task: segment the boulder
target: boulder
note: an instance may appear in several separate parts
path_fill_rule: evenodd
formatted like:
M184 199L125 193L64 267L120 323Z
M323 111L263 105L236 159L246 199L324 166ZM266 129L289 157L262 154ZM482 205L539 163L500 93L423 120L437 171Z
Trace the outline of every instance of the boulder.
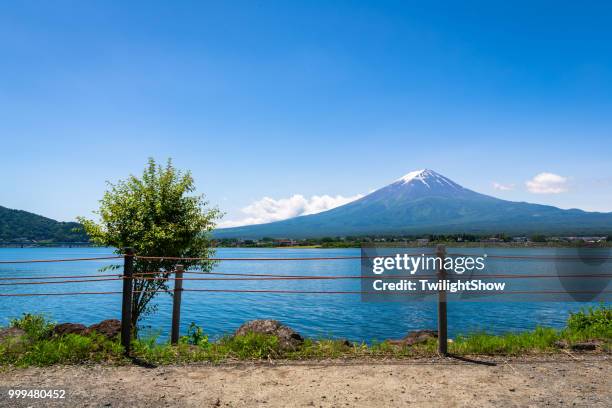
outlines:
M69 334L86 335L87 328L85 325L76 323L62 323L57 325L52 329L51 334L53 336L61 336Z
M114 319L109 319L101 322L97 324L92 325L86 329L86 334L96 332L110 339L115 339L120 335L121 331L121 321Z
M405 346L411 346L411 345L424 343L430 340L439 338L437 331L429 330L419 330L411 332L403 338L399 340L387 340L391 344Z
M281 349L287 351L292 351L297 349L304 341L303 337L292 329L282 324L276 320L254 320L245 323L236 330L233 336L242 336L250 333L254 333L277 336Z

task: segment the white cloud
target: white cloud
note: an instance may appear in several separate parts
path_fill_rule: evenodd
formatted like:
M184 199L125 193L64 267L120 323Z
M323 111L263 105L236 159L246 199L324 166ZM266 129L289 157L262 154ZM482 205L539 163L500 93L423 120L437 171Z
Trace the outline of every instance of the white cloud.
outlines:
M345 204L363 197L361 193L350 197L346 197L339 195L333 196L325 195L319 196L317 195L307 198L300 194L296 194L288 198L282 198L277 200L269 197L265 197L252 203L240 210L246 217L239 220L229 220L220 222L219 227L223 228L264 223L278 221L303 215L313 214L328 210Z
M567 178L553 173L544 172L535 176L533 179L526 181L527 188L531 193L540 194L559 194L567 191Z
M515 185L513 184L502 184L497 182L493 182L493 188L496 190L505 191L509 191L514 189Z

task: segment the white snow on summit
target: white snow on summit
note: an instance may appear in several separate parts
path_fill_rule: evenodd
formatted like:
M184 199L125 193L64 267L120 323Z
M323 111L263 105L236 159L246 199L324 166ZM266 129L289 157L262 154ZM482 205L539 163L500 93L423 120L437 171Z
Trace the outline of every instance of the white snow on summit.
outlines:
M418 170L410 172L405 175L396 181L397 182L402 181L405 183L407 183L413 180L413 179L417 179L423 181L423 174L429 170L423 169L419 170Z
M430 183L436 182L443 185L445 184L451 187L456 189L461 187L450 180L443 176L431 170L427 169L422 169L414 171L408 173L396 181L396 184L400 182L403 184L409 183L415 181L419 181L425 185L429 188L431 188Z

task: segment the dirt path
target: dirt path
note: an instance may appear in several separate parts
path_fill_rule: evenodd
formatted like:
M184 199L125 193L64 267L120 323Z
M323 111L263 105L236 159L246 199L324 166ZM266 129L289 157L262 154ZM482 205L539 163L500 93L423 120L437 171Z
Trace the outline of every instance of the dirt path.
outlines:
M312 407L334 407L465 406L520 407L561 406L612 407L612 362L608 356L580 356L578 361L571 358L548 357L506 361L497 359L495 367L452 360L427 361L423 360L328 362L259 364L167 366L149 369L139 367L83 366L21 369L0 372L0 406L143 407ZM62 401L16 400L7 398L7 388L43 389L66 389L66 399Z

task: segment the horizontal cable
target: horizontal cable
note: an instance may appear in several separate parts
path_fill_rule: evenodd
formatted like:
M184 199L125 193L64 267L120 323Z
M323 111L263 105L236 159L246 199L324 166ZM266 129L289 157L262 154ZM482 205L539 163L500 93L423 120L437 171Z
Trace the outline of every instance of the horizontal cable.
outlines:
M117 277L121 278L123 275L120 273L116 274L107 274L85 275L79 275L57 276L46 276L30 277L32 276L24 277L0 277L0 281L13 280L26 280L49 279L68 279L87 278L110 277Z
M273 290L263 289L259 290L241 289L183 289L183 291L192 292L209 292L232 293L270 293L293 294L376 294L381 295L396 294L395 292L373 291L316 291L294 290ZM509 294L601 294L612 293L612 291L506 291L500 292L490 293L490 295ZM436 290L432 290L427 293L436 294L440 292ZM171 290L167 290L167 292L174 292Z
M208 261L298 261L321 260L331 260L354 259L362 259L361 256L328 257L287 258L202 258L180 257L164 257L142 256L136 256L136 259L153 260L166 260L189 261L195 261L199 260Z
M383 255L375 256L346 256L324 257L305 257L283 258L217 258L195 257L177 257L155 256L133 256L137 259L152 260L203 261L310 261L333 260L366 259L381 257L390 257ZM569 256L557 256L537 255L533 256L525 255L487 255L487 258L510 259L528 259L551 260L612 260L612 257L591 257ZM50 259L40 259L20 260L0 261L0 264L16 264L39 263L67 262L82 261L90 261L114 259L119 259L129 255L123 254L114 256L82 258ZM437 254L429 253L413 253L409 254L400 254L410 256L423 256L425 255L434 256ZM445 255L450 257L455 256L474 256L474 254L459 254L458 253Z
M612 260L612 257L591 257L569 256L562 256L540 255L496 255L486 254L487 259L491 258L500 259L522 259L545 260L575 260L579 261L584 260ZM478 255L472 254L464 254L450 253L445 255L448 257L453 257L457 256L472 257Z
M374 278L397 279L422 278L435 278L439 275L398 275L376 276L346 275L330 275L326 276L316 275L298 275L264 274L240 273L218 272L183 271L184 274L214 275L227 276L250 277L266 277L287 279L289 278L302 279L355 279L362 278L367 279ZM520 275L516 274L463 275L457 274L454 275L447 272L447 277L468 278L523 278L601 278L612 277L612 273L590 274L541 275L543 274L530 275L524 274ZM50 276L22 276L0 277L0 281L27 280L54 279L67 279L96 278L113 277L124 278L125 276L120 273L115 274L74 275ZM148 275L169 274L174 274L176 271L150 271L135 273L132 277L135 279L145 279L142 277ZM202 280L224 280L210 278Z
M310 257L276 258L210 258L188 257L174 257L152 256L135 256L136 259L153 260L167 260L190 261L202 260L207 261L305 261L328 260L338 260L361 259L373 259L381 256L346 256L324 257ZM432 253L414 253L405 255L409 256L436 255Z
M115 259L123 258L123 255L118 255L116 256L97 257L85 258L79 258L57 259L44 259L24 260L20 260L0 261L0 264L16 264L39 263L46 263L63 262L86 261L102 260Z
M439 275L400 275L378 276L344 275L332 276L286 275L284 276L276 275L263 277L258 276L248 277L217 277L195 278L157 277L148 277L132 276L133 279L146 280L163 280L206 281L259 281L282 280L332 280L355 279L400 279L415 280L427 278L441 278ZM600 274L582 275L579 274L575 275L477 275L473 275L465 278L469 280L480 278L501 279L499 278L510 279L541 278L611 278L612 274ZM443 277L441 279L456 278L461 278L462 276L453 275ZM130 278L127 276L121 276L125 279Z
M380 278L390 279L397 278L421 278L430 277L437 278L438 274L432 275L401 275L373 276L351 275L293 275L271 274L243 273L219 272L183 271L184 274L211 275L249 277L296 278L296 279L305 278L335 279ZM469 279L482 277L487 278L578 278L582 277L589 278L603 278L608 277L612 278L612 273L590 274L574 274L554 275L534 274L530 275L524 274L499 274L471 275L451 274L447 272L446 277L468 278ZM176 271L164 271L156 272L141 272L133 274L133 278L139 279L143 276L161 274L172 274Z
M113 292L64 292L42 293L18 293L4 294L0 294L0 297L16 297L39 296L60 296L93 295L116 294L122 294L122 291L117 291Z
M592 274L576 274L550 275L536 274L532 275L522 274L497 274L475 275L469 275L451 274L447 273L445 278L465 278L469 279L478 278L559 278L578 278L582 277L591 278L603 278L608 277L612 278L612 273ZM431 278L438 278L438 274L432 274L428 275L401 275L373 276L351 275L335 275L323 276L322 278L328 277L342 279L344 278L349 279L357 278L374 279L382 278L386 279ZM267 277L283 277L298 278L315 276L317 275L289 275L267 274L228 273L218 272L197 272L185 271L182 273L197 274L226 275L229 276L244 276Z
M263 289L259 290L239 289L182 289L182 291L189 292L235 293L260 293L283 294L370 294L381 295L398 294L393 292L375 291L316 291L294 290L277 290ZM607 294L612 293L612 291L506 291L502 292L486 293L486 295L531 294L535 295L558 294ZM123 293L120 291L112 292L66 292L44 293L22 293L0 294L1 297L38 296L61 296L84 295L119 294ZM132 293L171 293L175 290L145 290L143 291L135 291ZM435 294L440 292L434 290L426 293Z
M285 280L337 280L360 279L401 279L414 280L428 278L440 278L438 275L399 275L377 276L345 275L332 276L310 275L281 275L249 276L245 274L216 273L220 275L228 275L232 276L237 275L237 277L211 277L193 278L185 277L181 278L171 277L144 277L137 275L132 276L132 279L158 281L156 280L166 281L170 280L199 281L262 281ZM0 286L27 285L38 284L54 284L91 282L121 280L129 277L115 274L113 275L85 275L41 277L4 278L0 278L0 280L23 280L87 278L97 278L95 279L79 279L59 281L40 281L0 283ZM549 278L611 278L612 274L536 275L496 274L498 275L473 275L465 278L470 280L477 278L502 279ZM463 276L451 275L442 278L460 278ZM106 276L111 278L101 278Z
M51 284L81 283L86 282L114 281L115 280L124 280L120 277L116 277L114 278L91 279L79 280L75 280L53 281L36 281L18 282L0 283L0 286L27 285Z

